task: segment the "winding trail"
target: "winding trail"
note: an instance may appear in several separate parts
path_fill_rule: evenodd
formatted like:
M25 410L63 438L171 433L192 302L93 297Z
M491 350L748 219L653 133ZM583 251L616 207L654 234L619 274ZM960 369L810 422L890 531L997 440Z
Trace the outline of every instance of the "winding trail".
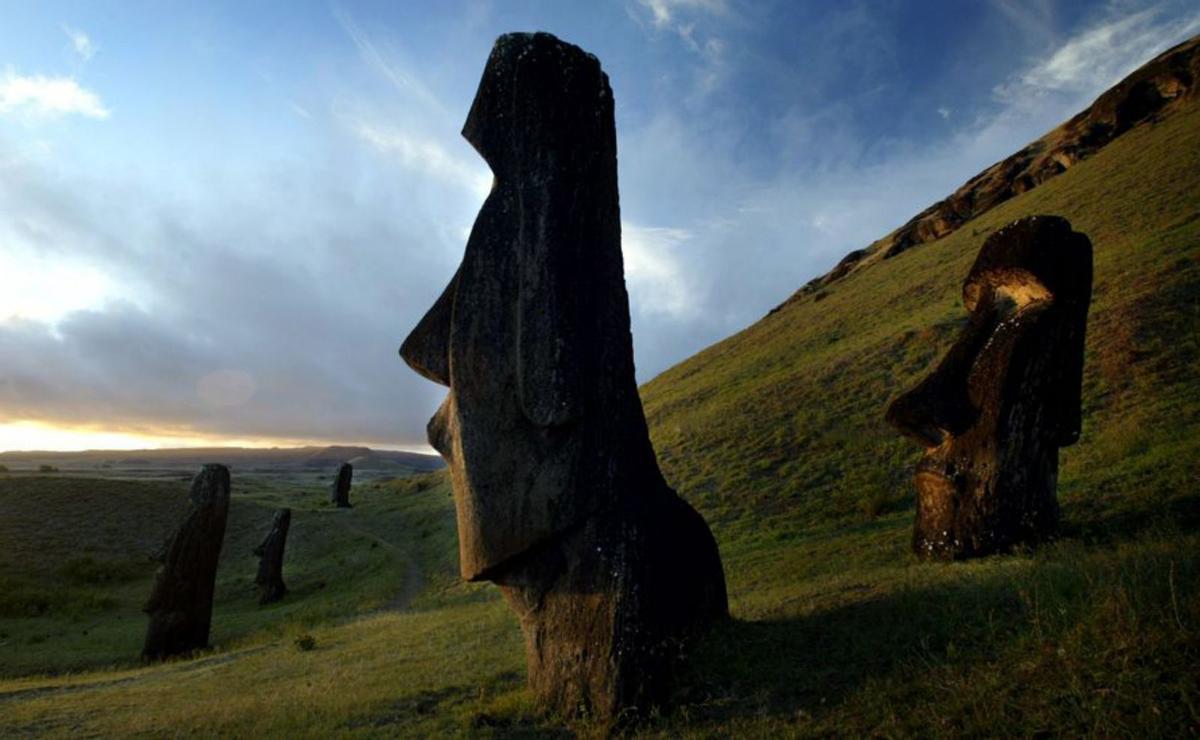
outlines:
M407 551L369 531L345 522L340 522L341 526L349 532L377 543L382 547L397 557L405 565L405 571L401 588L399 592L383 606L376 610L364 612L360 617L381 611L400 611L407 608L420 591L424 582L423 575L417 562Z

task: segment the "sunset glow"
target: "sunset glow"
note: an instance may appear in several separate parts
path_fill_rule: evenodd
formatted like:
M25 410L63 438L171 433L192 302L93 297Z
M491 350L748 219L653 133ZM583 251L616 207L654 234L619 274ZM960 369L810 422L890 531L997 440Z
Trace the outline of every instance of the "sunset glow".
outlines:
M0 421L0 452L15 451L52 450L56 451L162 449L198 447L250 447L257 448L344 445L361 445L379 449L394 449L433 455L433 450L427 447L401 446L386 441L368 440L354 442L283 438L240 438L206 435L189 430L169 429L119 430L78 426L72 427L52 425L34 421Z

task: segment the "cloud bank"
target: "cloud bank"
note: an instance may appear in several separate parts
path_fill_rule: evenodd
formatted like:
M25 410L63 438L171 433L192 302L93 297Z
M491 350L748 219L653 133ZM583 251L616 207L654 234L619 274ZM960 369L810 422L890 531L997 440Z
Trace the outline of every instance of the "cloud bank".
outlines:
M110 430L417 446L444 390L412 374L397 357L397 346L450 279L492 177L486 165L458 134L495 26L517 24L482 7L474 25L451 20L458 37L442 56L410 53L395 33L339 10L323 20L336 34L342 56L320 68L319 81L290 86L270 75L227 111L273 116L255 143L274 154L250 160L235 140L198 164L186 159L190 139L171 140L163 170L83 166L85 136L48 139L42 124L89 126L97 138L131 118L122 97L120 121L73 77L19 74L9 66L0 79L0 115L21 122L0 138L0 419L100 426ZM1079 110L1121 75L1200 27L1200 9L1168 12L1157 6L1122 15L1105 11L1063 37L1047 26L1049 14L1027 13L1010 1L1000 11L1031 42L1021 64L996 71L978 99L949 95L903 113L917 123L878 119L894 98L904 55L883 21L854 4L835 8L797 44L785 33L784 52L814 55L780 61L747 42L744 34L773 32L757 6L704 0L646 0L616 11L641 59L628 63L601 38L578 40L601 55L616 90L624 254L639 381L748 325L852 249L866 246L975 174ZM95 71L113 54L96 55L92 38L68 32L74 53ZM459 75L446 71L463 48L476 53ZM202 132L218 139L230 121L214 116Z

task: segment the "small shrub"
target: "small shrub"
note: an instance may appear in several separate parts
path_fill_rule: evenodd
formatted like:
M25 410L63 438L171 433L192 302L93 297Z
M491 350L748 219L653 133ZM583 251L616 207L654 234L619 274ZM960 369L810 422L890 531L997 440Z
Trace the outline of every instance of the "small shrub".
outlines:
M8 468L4 465L0 463L0 473L6 473L10 472Z
M40 464L38 470L39 473L51 473L58 472L58 468L54 466L46 464Z
M310 651L316 648L317 643L315 638L311 634L305 633L294 639L294 644L297 649L301 651Z

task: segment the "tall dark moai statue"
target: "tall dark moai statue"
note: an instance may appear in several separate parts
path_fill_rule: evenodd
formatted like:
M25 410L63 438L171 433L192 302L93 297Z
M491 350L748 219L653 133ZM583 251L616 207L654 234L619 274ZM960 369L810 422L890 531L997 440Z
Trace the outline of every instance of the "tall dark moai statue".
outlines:
M348 508L352 505L349 502L349 494L352 480L353 468L350 463L345 462L340 464L331 486L331 503L340 508Z
M260 558L255 582L260 596L260 604L265 605L281 600L288 591L282 577L282 566L285 547L291 519L291 509L282 507L274 512L271 528L263 542L252 552Z
M1078 440L1081 423L1081 388L1085 331L1092 286L1092 248L1087 236L1073 231L1065 219L1049 215L1020 219L987 238L963 285L963 301L970 318L962 333L934 372L891 404L886 416L889 423L927 448L915 474L918 509L912 544L917 554L944 559L959 559L985 555L1044 540L1056 532L1059 514L1057 498L1058 449Z
M162 565L157 574L155 586L143 610L150 616L142 654L144 659L157 659L208 647L217 566L225 531L230 498L230 473L224 465L208 464L192 480L190 492L191 509L161 553Z
M716 543L702 517L670 489L659 472L635 383L628 301L623 277L613 97L597 58L548 34L507 34L496 41L462 132L495 173L494 185L478 216L456 276L401 347L401 355L416 372L451 389L428 427L429 440L449 464L456 503L461 573L466 580L496 582L520 619L526 639L529 681L542 707L566 714L611 717L665 701L681 646L705 627L727 615L726 585Z

